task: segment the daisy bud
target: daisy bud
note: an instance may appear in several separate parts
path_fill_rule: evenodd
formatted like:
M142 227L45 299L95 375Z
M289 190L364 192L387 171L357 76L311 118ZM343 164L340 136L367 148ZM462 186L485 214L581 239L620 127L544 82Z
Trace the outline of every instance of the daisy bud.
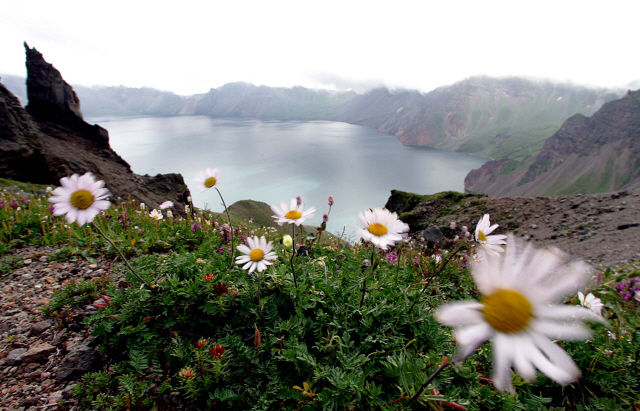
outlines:
M323 217L323 222L326 222L324 223L328 222L329 218L329 215L328 214L324 214Z
M167 213L167 218L173 218L173 214L171 210L168 210Z
M457 226L457 225L455 221L451 221L449 226L451 230L455 230Z
M187 202L191 203L192 201L192 197L190 196L187 197Z
M296 198L296 202L298 206L301 205L302 201L301 196L297 196Z
M467 233L469 231L467 226L462 226L462 228L461 228L463 233Z
M334 197L330 195L328 198L328 204L329 206L333 206L334 202Z
M254 334L254 344L255 348L258 348L261 343L261 335L257 327L257 326L254 325L255 329Z
M468 231L464 233L465 238L468 238L466 239L470 238L471 234L470 236L470 231L469 233Z
M53 190L53 188L51 187L47 187L46 189L46 193L51 193Z
M287 247L289 247L292 245L293 241L292 237L289 235L284 235L282 241L283 245Z
M185 212L188 213L190 212L190 208L189 205L185 205Z

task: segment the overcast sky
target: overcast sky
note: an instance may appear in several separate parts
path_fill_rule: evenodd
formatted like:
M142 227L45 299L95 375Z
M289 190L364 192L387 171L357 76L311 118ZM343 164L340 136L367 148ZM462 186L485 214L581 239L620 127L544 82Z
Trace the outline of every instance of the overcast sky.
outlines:
M476 75L505 76L514 75L609 87L621 87L640 79L640 54L638 50L640 1L540 1L384 1L238 1L111 1L107 2L6 0L0 7L3 22L0 26L0 73L25 75L23 40L37 48L72 84L140 87L147 86L187 95L205 92L229 82L242 81L262 85L364 90L381 85L418 89L425 92Z

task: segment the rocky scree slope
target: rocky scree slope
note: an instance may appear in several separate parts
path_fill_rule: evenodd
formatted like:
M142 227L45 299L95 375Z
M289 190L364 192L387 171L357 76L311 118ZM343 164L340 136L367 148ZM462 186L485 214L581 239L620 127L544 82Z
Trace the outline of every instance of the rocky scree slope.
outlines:
M133 173L128 163L110 148L108 131L97 125L90 125L83 120L79 101L73 90L62 78L58 70L44 60L40 53L26 44L28 76L27 82L29 103L24 110L16 98L0 83L0 163L0 177L32 183L58 185L60 178L76 173L91 172L104 181L113 195L125 198L129 196L154 207L167 200L173 200L179 213L183 211L182 201L189 193L181 174L170 174L151 176L141 176Z
M626 190L640 187L640 91L629 91L624 97L607 103L590 117L578 114L568 119L558 131L545 142L541 151L535 158L517 167L508 160L488 162L479 169L471 171L465 179L465 190L486 193L492 196L515 195L545 195L607 192L617 190Z
M479 194L465 194L454 192L447 192L424 196L394 190L385 207L399 214L401 220L410 225L412 238L419 239L423 237L430 239L434 238L434 232L439 233L441 248L451 246L446 242L461 234L460 227L467 226L473 235L477 223L484 214L490 214L491 222L501 225L494 234L512 233L540 248L555 247L567 253L572 257L583 259L595 267L619 266L640 258L640 190L636 190L599 194L546 197L506 197L492 198ZM449 225L455 221L457 225L456 230L450 230Z

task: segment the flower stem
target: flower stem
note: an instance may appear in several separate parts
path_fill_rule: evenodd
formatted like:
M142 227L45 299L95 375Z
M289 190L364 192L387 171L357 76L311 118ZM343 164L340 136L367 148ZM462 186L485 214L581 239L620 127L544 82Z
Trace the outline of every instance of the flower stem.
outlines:
M462 245L449 255L449 258L445 260L440 268L432 277L431 281L426 282L419 295L415 300L411 306L407 311L407 313L410 313L420 298L420 295L421 295L425 292L426 288L430 285L432 280L442 272L448 263L463 247Z
M107 237L96 223L95 221L91 223L93 224L93 225L103 237L106 240L111 244L118 253L129 269L133 274L135 276L146 285L147 285L148 288L153 289L153 287L139 275L136 273L130 265L128 261L124 256L120 250L115 244L112 240Z
M360 308L363 308L362 307L366 292L366 284L368 277L372 274L375 269L377 265L375 263L374 265L375 251L375 246L376 245L372 244L371 265L371 269L369 272L363 279L362 293L360 303Z
M452 363L446 358L443 362L435 372L422 384L414 396L411 397L405 405L407 408L413 401L417 400L424 390L428 384L448 366Z
M218 193L220 197L226 212L229 222L230 229L231 243L231 251L232 251L230 264L229 268L232 268L234 263L235 248L234 247L234 240L233 231L234 231L231 220L230 216L229 211L223 198L220 192L217 187L215 188Z
M297 290L297 281L296 274L293 262L293 259L296 253L295 242L295 224L292 224L293 234L292 249L293 251L291 256L290 263L293 274L294 282L294 283Z

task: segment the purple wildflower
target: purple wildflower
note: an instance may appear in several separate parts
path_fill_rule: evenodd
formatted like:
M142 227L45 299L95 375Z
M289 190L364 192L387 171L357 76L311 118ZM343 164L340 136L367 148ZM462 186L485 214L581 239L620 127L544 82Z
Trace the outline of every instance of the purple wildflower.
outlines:
M333 206L334 202L334 198L331 194L328 198L328 204L330 207Z
M623 283L625 282L619 282L621 283L617 283L615 287L618 292L621 292L627 288L627 284Z
M329 218L329 215L328 214L324 214L323 217L323 222L326 222L324 223L328 222Z
M388 262L392 264L397 265L398 263L397 253L395 252L391 252L387 254L386 258Z
M620 293L622 299L625 301L626 301L630 300L633 295L631 292L627 291Z

